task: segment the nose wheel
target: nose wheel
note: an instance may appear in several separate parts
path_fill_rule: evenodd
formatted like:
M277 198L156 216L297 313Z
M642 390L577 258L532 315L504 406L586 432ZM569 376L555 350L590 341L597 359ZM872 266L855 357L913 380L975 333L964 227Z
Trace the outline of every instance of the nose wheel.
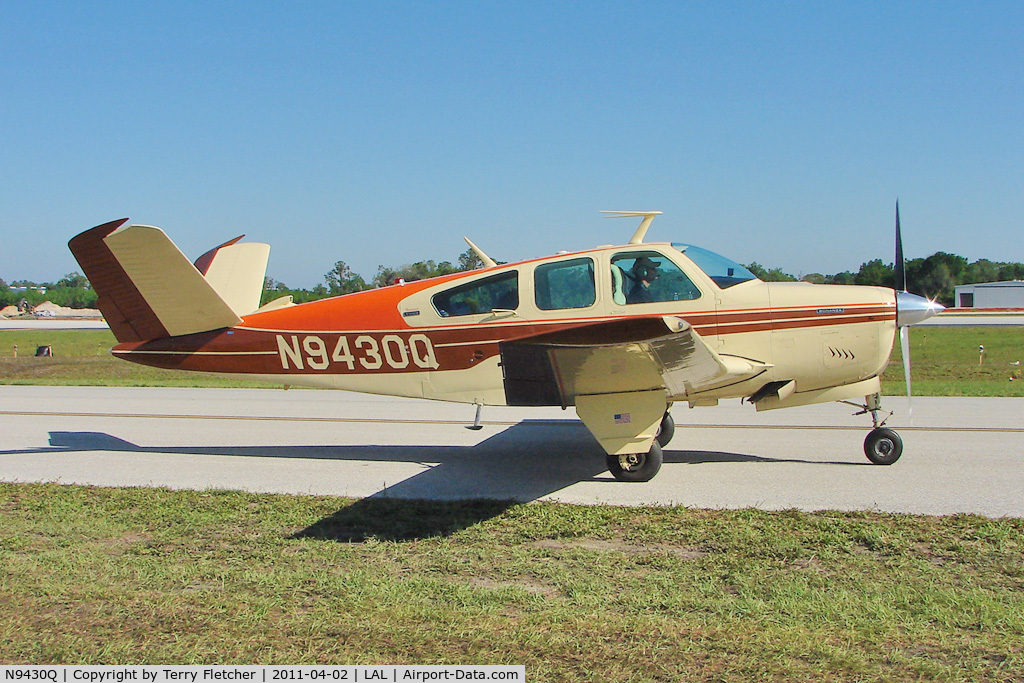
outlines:
M884 427L880 427L870 431L864 442L864 451L868 459L873 463L879 465L891 465L899 459L903 450L902 438L894 430Z
M857 415L871 413L874 428L868 434L864 442L864 453L872 463L879 465L890 465L894 463L901 457L903 450L903 443L901 437L893 430L884 426L885 422L893 414L890 412L882 418L881 399L880 394L875 394L865 397L867 405L861 405L845 401L840 402L863 409Z

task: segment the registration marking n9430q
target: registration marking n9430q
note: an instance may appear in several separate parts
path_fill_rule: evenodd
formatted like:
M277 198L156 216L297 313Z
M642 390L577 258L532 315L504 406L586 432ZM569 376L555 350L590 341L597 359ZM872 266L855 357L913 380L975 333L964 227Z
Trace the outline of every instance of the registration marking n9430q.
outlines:
M406 337L398 334L370 335L338 335L336 339L331 335L278 335L276 337L279 355L283 369L327 371L361 371L420 369L435 369L439 367L432 342L425 334L413 334Z

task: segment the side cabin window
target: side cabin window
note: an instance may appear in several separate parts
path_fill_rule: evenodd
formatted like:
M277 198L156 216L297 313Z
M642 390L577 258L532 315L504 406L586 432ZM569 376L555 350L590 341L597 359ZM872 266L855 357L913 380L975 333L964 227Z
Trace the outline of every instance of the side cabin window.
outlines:
M594 260L585 257L537 266L534 275L534 284L536 304L540 310L553 310L586 308L592 306L596 301L595 271Z
M612 292L613 301L619 305L690 300L698 299L701 295L700 291L679 267L659 252L651 251L619 252L611 258Z
M519 305L518 282L518 271L510 271L461 285L434 295L431 300L434 307L442 317L452 317L488 313L496 309L515 310Z

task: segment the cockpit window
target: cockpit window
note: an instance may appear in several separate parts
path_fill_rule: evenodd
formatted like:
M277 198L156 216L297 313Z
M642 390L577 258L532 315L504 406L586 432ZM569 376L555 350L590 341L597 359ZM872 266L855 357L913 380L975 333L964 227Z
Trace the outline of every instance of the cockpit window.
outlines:
M611 260L612 282L612 299L618 305L694 300L700 298L701 292L684 273L661 253L653 251L631 251L616 253Z
M702 248L679 243L672 243L673 247L682 252L702 270L720 287L724 289L751 280L757 279L755 275L743 266L729 259L718 254Z
M515 310L519 306L518 283L518 271L510 271L458 286L432 296L432 304L442 317L450 317L486 313L496 310Z

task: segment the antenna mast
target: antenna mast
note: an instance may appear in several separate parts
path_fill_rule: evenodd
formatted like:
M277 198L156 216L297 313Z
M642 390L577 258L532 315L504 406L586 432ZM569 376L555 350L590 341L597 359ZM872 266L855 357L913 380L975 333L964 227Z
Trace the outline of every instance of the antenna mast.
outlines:
M638 217L643 217L641 223L632 237L627 244L642 244L645 236L655 216L661 215L663 211L609 211L605 210L600 213L609 214L607 218Z

